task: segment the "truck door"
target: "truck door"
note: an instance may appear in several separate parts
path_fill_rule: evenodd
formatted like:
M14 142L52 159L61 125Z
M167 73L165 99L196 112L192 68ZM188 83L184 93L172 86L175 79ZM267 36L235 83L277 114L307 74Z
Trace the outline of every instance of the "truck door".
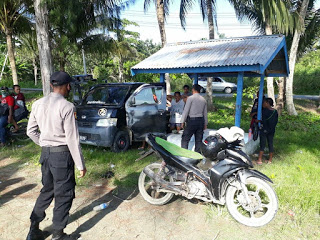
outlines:
M144 84L135 90L135 91L128 99L125 105L127 118L127 124L128 128L132 131L134 140L139 141L144 140L147 133L152 133L156 135L165 135L167 126L166 111L166 99L165 84Z

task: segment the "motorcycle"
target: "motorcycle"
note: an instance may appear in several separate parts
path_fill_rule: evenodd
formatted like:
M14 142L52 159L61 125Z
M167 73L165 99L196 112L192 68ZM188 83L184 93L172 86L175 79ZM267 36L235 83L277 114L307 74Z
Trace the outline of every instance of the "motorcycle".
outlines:
M258 171L253 169L253 165L250 157L241 150L243 143L244 134L243 130L237 127L219 129L215 135L207 137L202 143L201 149L203 155L189 150L183 149L178 146L163 139L150 134L145 138L149 144L157 155L162 159L162 163L153 163L145 167L139 176L138 185L140 193L145 200L151 204L158 205L163 205L169 202L174 195L180 195L189 199L195 198L203 201L226 206L231 216L239 222L245 225L253 227L260 227L270 222L276 214L278 209L278 199L274 190L271 186L272 181L265 175ZM201 162L209 161L209 168L201 167Z

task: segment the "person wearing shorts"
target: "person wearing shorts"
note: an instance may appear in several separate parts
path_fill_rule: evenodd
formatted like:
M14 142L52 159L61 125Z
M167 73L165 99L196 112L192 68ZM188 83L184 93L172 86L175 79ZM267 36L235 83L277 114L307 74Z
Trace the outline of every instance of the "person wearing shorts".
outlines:
M174 98L171 103L170 118L170 129L173 130L177 129L177 132L178 134L181 129L181 118L185 104L181 96L180 92L175 92L174 94Z

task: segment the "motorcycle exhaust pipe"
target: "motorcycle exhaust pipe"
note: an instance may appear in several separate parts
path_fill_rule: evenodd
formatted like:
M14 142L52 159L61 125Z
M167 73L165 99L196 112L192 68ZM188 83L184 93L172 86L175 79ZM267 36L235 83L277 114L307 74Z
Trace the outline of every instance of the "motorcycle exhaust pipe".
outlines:
M163 188L167 190L173 191L181 194L181 190L178 188L174 186L168 182L162 179L153 172L149 167L145 167L143 170L143 171L148 177L152 179Z

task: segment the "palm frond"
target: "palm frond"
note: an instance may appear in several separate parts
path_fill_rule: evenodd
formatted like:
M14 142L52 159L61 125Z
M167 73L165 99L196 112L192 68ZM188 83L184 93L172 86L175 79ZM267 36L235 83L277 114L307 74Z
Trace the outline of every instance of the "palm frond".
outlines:
M148 0L144 0L144 12L147 12L150 6L151 2L152 1L155 3L155 0Z
M193 1L195 0L181 0L180 5L179 15L180 19L180 23L183 29L185 29L186 23L186 16L189 10L191 10L195 2Z

